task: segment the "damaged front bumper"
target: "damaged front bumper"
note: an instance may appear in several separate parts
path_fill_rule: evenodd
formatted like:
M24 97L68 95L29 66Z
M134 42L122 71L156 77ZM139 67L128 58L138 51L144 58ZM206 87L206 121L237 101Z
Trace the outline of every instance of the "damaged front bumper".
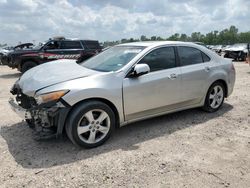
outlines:
M35 139L38 140L42 140L52 138L57 138L61 136L63 132L63 129L65 124L66 118L70 110L70 106L68 106L65 102L64 104L60 101L55 101L51 103L45 104L40 105L26 109L20 106L16 100L10 97L9 102L10 106L13 111L17 113L20 117L28 122L29 126L34 128L35 132Z
M13 98L10 98L9 101L8 101L11 108L14 112L16 112L17 115L23 119L31 119L32 117L31 118L31 113L27 110L21 107L17 104Z

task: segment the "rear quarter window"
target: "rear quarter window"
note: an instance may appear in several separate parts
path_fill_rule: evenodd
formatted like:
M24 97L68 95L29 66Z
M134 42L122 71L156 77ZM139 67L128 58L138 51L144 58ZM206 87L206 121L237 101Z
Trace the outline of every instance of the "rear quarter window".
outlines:
M210 57L208 57L205 53L201 52L203 60L203 62L209 62L211 60Z

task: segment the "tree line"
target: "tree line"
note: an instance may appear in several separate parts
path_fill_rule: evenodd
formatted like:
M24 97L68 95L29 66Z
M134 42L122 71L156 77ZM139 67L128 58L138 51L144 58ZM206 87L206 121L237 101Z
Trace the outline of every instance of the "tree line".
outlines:
M125 38L120 40L114 41L105 41L103 44L104 47L111 46L122 43L132 42L143 41L161 41L166 40L175 41L196 42L203 42L204 44L211 45L218 45L216 44L226 45L238 43L250 43L250 31L246 32L239 32L238 28L234 26L230 26L230 27L221 31L217 31L217 30L209 32L210 33L203 34L200 32L194 32L189 36L186 34L181 33L176 33L167 38L163 38L159 36L154 36L148 37L144 35L137 39L132 38L126 39Z
M154 36L148 37L144 35L141 35L141 37L136 39L134 38L130 38L128 39L124 38L120 40L114 41L106 41L101 44L105 47L110 46L111 46L122 43L132 42L143 41L161 41L168 40L175 41L196 42L203 42L204 44L211 45L215 45L219 44L223 45L239 43L250 43L250 31L246 32L240 32L237 30L239 29L234 26L230 26L230 27L221 31L217 31L217 30L209 32L210 33L203 34L200 32L193 32L189 37L187 34L181 33L176 33L167 38L163 38L159 36ZM4 47L8 45L6 44L0 44L0 47Z

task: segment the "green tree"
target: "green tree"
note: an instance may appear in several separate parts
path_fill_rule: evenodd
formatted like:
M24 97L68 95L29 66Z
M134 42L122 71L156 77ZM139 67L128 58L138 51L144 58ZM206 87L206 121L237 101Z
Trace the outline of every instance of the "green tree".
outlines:
M175 34L171 36L168 38L166 39L172 41L176 41L180 40L179 37L180 39L180 34L179 33L175 33Z
M152 36L151 39L151 41L156 41L157 37L156 36Z
M143 34L140 38L141 41L147 41L148 40L146 36L144 35Z

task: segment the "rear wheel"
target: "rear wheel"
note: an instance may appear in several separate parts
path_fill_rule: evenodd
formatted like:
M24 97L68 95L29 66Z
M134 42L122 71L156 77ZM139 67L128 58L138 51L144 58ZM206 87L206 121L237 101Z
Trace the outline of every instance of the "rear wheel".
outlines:
M215 83L211 85L207 93L205 101L203 108L205 111L210 112L214 112L218 110L222 105L224 101L225 95L225 89L224 85L220 82L215 82Z
M23 73L32 68L38 65L34 62L32 61L26 61L28 62L24 62L21 67L21 72Z
M239 59L242 61L245 61L247 56L247 54L245 53L241 53L241 55Z
M74 109L71 113L67 121L66 126L66 132L69 138L74 144L82 147L89 148L96 147L104 143L110 136L115 126L115 116L113 112L109 106L104 103L97 101L90 101L81 104Z

